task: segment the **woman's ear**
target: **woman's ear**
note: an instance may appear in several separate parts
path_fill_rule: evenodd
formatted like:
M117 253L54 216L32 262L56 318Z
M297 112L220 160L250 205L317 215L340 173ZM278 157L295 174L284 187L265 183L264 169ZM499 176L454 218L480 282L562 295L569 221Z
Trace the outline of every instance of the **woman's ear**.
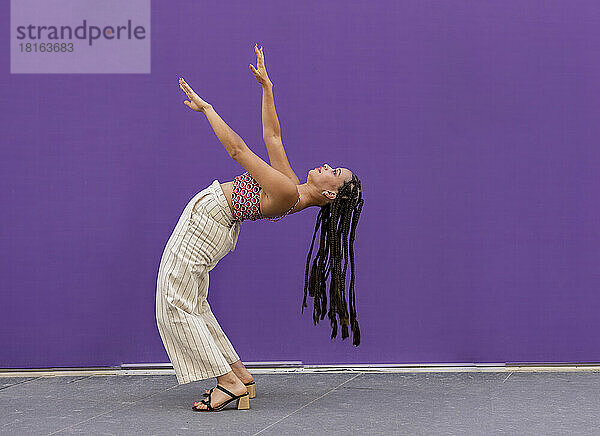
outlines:
M323 191L322 194L326 196L328 199L333 200L336 198L336 193L331 191Z

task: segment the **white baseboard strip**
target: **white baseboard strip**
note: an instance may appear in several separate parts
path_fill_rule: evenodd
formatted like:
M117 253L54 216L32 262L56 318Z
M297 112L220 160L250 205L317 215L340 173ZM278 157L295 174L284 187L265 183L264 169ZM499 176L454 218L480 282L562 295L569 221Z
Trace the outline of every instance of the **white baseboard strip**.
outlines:
M466 363L396 364L302 365L302 361L286 361L284 362L243 362L251 374L305 373L339 373L344 372L367 373L413 373L436 372L580 372L600 372L600 365L584 363L567 364L535 363L520 365L516 365L500 363ZM0 369L0 377L44 377L67 376L107 376L130 375L175 375L171 363L147 363L145 364L124 364L119 367L71 368L46 368L24 369L12 368Z

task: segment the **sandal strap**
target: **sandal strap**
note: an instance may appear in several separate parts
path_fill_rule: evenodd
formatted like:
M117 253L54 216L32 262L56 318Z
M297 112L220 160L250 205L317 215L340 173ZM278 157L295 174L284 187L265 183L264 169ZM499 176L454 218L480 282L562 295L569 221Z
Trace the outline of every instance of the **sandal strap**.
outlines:
M230 396L230 397L235 398L240 397L235 395L223 387L217 384L216 388L220 389L222 391Z
M211 403L211 399L212 389L205 399L201 400L201 404L202 403L206 405L208 410L210 411L214 409L213 408L210 403Z

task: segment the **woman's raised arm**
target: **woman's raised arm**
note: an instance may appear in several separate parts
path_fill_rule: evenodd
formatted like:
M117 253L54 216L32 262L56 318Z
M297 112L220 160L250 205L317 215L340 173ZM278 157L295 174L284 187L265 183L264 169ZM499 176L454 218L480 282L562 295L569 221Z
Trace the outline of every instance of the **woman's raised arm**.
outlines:
M190 100L183 103L195 111L204 113L219 140L225 148L228 153L232 158L242 150L246 145L241 137L226 124L209 103L200 98L184 80L181 78L179 79L180 87L186 94Z
M259 84L261 84L263 89L262 110L263 138L273 136L277 136L281 137L280 125L276 114L274 100L272 92L273 84L268 76L265 65L263 47L259 49L257 45L254 46L257 58L257 65L256 69L251 63L250 67L251 70Z
M180 78L180 86L190 100L183 102L189 107L194 110L205 114L218 138L225 148L230 156L252 175L263 189L269 198L276 207L293 202L298 198L298 192L295 184L287 177L279 171L271 166L250 150L241 137L227 125L215 111L212 106L199 97L184 80Z
M263 91L262 102L262 111L263 139L267 148L268 153L271 166L290 178L296 184L300 184L300 182L290 165L285 152L281 137L281 131L275 107L273 91L273 84L269 78L265 67L263 48L259 48L255 45L255 50L257 57L257 69L250 65L250 68L257 80L262 86Z

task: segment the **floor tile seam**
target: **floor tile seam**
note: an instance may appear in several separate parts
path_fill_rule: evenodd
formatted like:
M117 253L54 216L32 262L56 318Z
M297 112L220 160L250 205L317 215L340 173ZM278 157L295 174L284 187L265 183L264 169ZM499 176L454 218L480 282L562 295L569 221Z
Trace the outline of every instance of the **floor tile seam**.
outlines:
M320 396L310 401L292 412L273 423L253 434L252 436L255 436L261 433L279 423L288 418L299 411L336 390L345 384L353 380L362 375L363 374L357 374L352 377L333 388Z
M34 377L34 378L30 380L26 380L12 384L8 386L2 387L0 387L0 391L8 389L12 387L24 384L35 381L39 379L44 378L43 376L37 376L39 377Z
M72 424L61 429L55 431L46 435L47 436L53 435L75 427L99 417L123 408L131 407L140 401L144 400L178 387L179 383L175 385L170 387L163 390L158 391L134 401L126 404L123 404L119 407L113 408L109 410L76 423Z
M68 383L72 383L77 382L88 379L93 377L93 375L88 375L90 376L85 376L77 378L74 379L67 382Z

